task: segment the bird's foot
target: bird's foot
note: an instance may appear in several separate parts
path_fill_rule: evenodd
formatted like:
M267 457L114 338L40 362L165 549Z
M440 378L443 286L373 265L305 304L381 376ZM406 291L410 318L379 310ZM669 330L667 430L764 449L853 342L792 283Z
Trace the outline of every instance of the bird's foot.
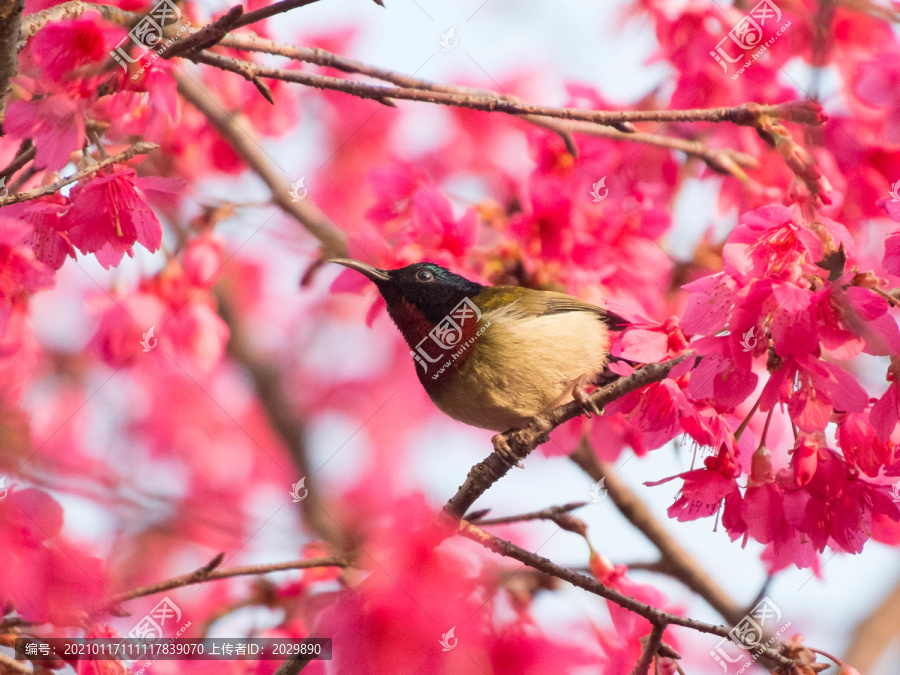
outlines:
M596 404L585 390L585 387L590 380L590 375L586 373L575 380L572 391L572 396L582 407L586 416L590 418L592 412L601 417L604 413L604 409Z
M496 452L510 464L519 468L525 468L519 459L516 455L515 455L506 438L506 432L492 436L492 443Z

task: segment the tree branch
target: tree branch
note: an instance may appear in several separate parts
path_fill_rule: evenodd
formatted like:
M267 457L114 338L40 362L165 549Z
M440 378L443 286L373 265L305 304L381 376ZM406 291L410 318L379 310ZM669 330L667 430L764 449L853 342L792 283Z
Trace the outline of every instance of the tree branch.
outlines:
M442 513L449 525L462 517L485 491L507 473L517 461L523 460L534 448L548 440L550 431L565 422L585 413L581 403L573 401L536 417L525 428L508 432L499 437L507 447L505 452L494 451L483 461L472 467L464 483L443 508ZM673 368L687 358L697 358L689 353L666 362L645 365L627 377L621 378L591 394L590 399L600 408L630 392L652 383L665 379Z
M300 476L308 476L312 473L309 463L303 424L291 412L292 408L282 384L277 370L254 354L247 342L246 335L234 313L228 298L218 292L217 297L220 316L229 327L230 337L227 346L228 356L246 370L250 376L260 403L271 427L283 442ZM305 486L308 491L306 498L299 503L304 520L311 530L338 550L345 550L349 544L346 535L318 505L321 501L316 484L311 483Z
M5 197L0 197L0 207L31 200L43 196L52 194L59 190L63 187L89 176L110 165L127 161L139 154L146 154L158 148L157 144L146 142L138 142L127 150L94 163L65 178L50 184L25 192L10 194Z
M490 534L465 520L460 520L457 534L476 542L497 554L511 558L551 576L556 577L616 604L646 619L655 626L662 625L677 625L700 632L725 637L729 636L730 628L711 624L666 612L641 602L632 597L623 594L586 575L559 566L547 559L525 550L510 542ZM770 668L781 667L786 668L795 664L792 660L782 655L776 648L766 648L760 651L759 661Z
M883 653L900 633L897 618L900 613L900 584L896 584L892 590L888 592L880 604L854 628L850 644L845 652L844 660L853 665L862 673L870 672L874 667Z
M291 197L291 186L284 177L283 173L261 149L255 138L235 121L231 115L205 90L184 74L176 72L175 77L179 93L203 114L248 165L266 184L271 192L273 202L298 222L322 243L324 257L345 256L347 251L346 235L317 207L309 200L293 201Z
M516 101L516 97L454 85L434 83L363 63L320 48L300 47L276 42L251 33L240 33L226 36L220 43L225 46L245 51L253 51L280 56L301 62L332 68L348 73L359 74L403 87L464 95L479 95L496 96L505 100ZM744 177L739 167L757 168L760 164L755 157L732 149L710 149L701 142L635 131L634 129L622 130L594 123L557 120L537 115L528 115L521 118L535 125L549 130L563 138L573 155L577 154L571 135L576 133L607 138L614 141L635 142L680 151L703 160L713 169L721 173L729 173L739 178Z
M569 457L577 465L594 481L604 480L603 484L611 501L625 518L630 523L654 544L662 556L657 569L675 578L701 597L731 625L739 623L745 614L744 608L734 601L712 578L702 565L671 536L646 506L626 485L616 474L611 466L598 460L594 452L585 442Z
M586 502L575 502L559 506L550 507L539 511L524 514L488 519L467 517L467 520L476 524L481 527L491 525L496 525L535 520L550 520L559 523L571 518L569 512L582 507L586 505Z
M17 45L24 5L24 0L0 0L0 136L3 135L2 127L5 117L7 97L10 89L10 80L17 75Z
M174 43L163 55L167 59L190 52L209 48L220 42L230 31L238 26L244 11L241 4L233 7L223 15L211 23L192 33L187 37Z
M350 560L342 556L330 556L277 563L241 566L218 570L213 563L221 562L221 554L209 564L191 573L134 589L117 595L99 611L109 611L122 602L190 585L239 576L250 576L280 571L327 567L337 567L344 568L352 566Z
M326 90L340 91L359 98L376 100L397 99L420 101L490 112L501 112L518 116L537 115L568 120L577 120L606 125L615 125L624 122L656 121L661 122L730 122L743 126L757 126L763 117L776 118L807 124L819 124L824 122L821 116L811 112L811 108L800 103L769 105L749 103L740 106L706 109L666 110L601 111L572 108L557 108L526 103L492 94L464 94L432 90L422 90L405 86L384 86L291 70L274 68L209 52L188 55L191 60L239 74L250 80L261 77L286 81Z
M665 623L653 624L651 632L646 641L640 657L630 675L647 675L647 671L650 666L660 647L662 642L662 638L666 627Z

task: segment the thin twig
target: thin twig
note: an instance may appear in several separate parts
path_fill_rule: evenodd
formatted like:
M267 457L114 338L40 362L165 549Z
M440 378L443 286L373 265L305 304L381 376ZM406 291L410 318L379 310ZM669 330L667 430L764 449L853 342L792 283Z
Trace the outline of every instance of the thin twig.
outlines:
M806 124L821 124L824 120L821 115L813 114L810 107L794 103L771 105L749 103L738 106L706 109L666 110L601 111L536 105L501 97L495 94L462 94L418 89L405 86L384 86L285 69L274 68L209 52L188 55L191 60L239 74L251 81L255 77L263 77L291 82L326 90L340 91L359 98L376 100L393 99L413 100L490 112L500 112L520 116L536 115L569 120L578 120L613 126L623 122L657 121L662 122L730 122L744 126L757 126L761 118L767 117L788 120Z
M34 158L36 154L36 149L31 139L25 139L20 145L14 158L7 167L0 171L0 179L5 179L7 180Z
M291 184L283 177L283 173L263 151L258 143L244 127L240 126L212 95L182 73L175 73L178 91L187 101L201 112L249 166L268 185L274 203L296 220L322 243L324 257L346 256L347 246L345 233L308 199L294 202L291 196Z
M727 637L731 629L725 626L715 625L669 613L641 602L630 596L625 595L603 584L591 577L559 566L549 560L489 533L477 526L464 520L460 520L457 532L462 536L476 542L497 554L517 560L526 565L604 598L646 619L653 625L677 625L704 633ZM781 655L776 648L768 647L759 652L759 661L770 667L788 667L794 665L792 660Z
M666 627L665 623L653 624L651 632L646 640L640 657L630 675L647 675L647 671L661 646L663 634Z
M301 47L276 42L251 33L229 34L221 41L221 45L245 51L254 51L280 56L301 62L332 68L349 73L359 74L403 87L464 95L479 95L496 96L505 100L516 101L515 97L497 94L493 92L454 85L436 83L377 67L339 55L321 48ZM536 115L522 117L528 122L551 131L563 138L572 154L576 154L575 147L571 139L572 134L599 136L615 141L632 142L677 150L701 159L717 172L730 173L741 179L742 173L737 167L758 168L759 162L755 157L732 149L710 149L701 142L630 130L624 131L607 126L584 122L564 121Z
M351 566L349 559L342 556L327 556L318 558L266 564L241 566L218 570L214 569L209 569L209 565L190 573L138 588L116 595L103 609L107 610L123 602L137 598L155 594L172 589L209 581L240 576L248 576L265 574L273 572L323 567L336 567L345 568Z
M569 512L585 506L586 502L576 502L558 506L551 507L538 511L524 514L488 519L477 519L467 518L472 522L482 527L492 525L506 524L525 521L536 520L545 520L558 521L562 517L570 517Z
M0 207L35 199L39 197L52 194L69 184L73 183L93 174L109 165L127 161L137 155L146 154L158 148L156 144L142 141L137 143L127 150L110 157L103 159L84 168L72 175L50 184L25 192L10 194L5 197L0 197Z
M611 501L628 522L650 540L660 553L661 559L656 565L658 570L675 578L700 596L730 624L734 625L740 622L746 612L713 579L707 570L671 536L638 496L632 492L609 464L599 461L589 445L584 441L569 458L595 482L601 480Z
M285 13L293 9L312 4L319 0L282 0L272 4L250 12L245 13L236 24L235 28L242 27L265 19L278 14Z
M222 16L181 40L176 42L165 51L164 58L170 58L191 52L209 48L220 42L230 31L238 26L240 20L244 14L243 6L238 5L233 7Z

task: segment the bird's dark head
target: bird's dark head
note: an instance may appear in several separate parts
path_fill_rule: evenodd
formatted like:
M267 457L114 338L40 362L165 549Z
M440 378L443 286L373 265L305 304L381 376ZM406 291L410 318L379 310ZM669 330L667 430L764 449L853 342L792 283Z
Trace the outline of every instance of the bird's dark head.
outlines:
M388 306L389 312L401 331L406 333L407 314L414 312L419 314L432 326L437 324L466 297L471 298L480 293L483 288L480 284L470 281L434 263L422 262L391 270L380 269L353 259L333 259L329 261L357 271L375 283Z

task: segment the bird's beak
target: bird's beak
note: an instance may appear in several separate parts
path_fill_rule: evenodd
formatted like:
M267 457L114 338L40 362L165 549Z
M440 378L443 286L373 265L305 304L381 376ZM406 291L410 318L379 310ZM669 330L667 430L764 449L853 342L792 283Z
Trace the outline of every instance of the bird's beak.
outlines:
M344 258L328 259L326 262L339 264L356 271L364 275L373 282L388 281L390 278L386 271L356 260Z

